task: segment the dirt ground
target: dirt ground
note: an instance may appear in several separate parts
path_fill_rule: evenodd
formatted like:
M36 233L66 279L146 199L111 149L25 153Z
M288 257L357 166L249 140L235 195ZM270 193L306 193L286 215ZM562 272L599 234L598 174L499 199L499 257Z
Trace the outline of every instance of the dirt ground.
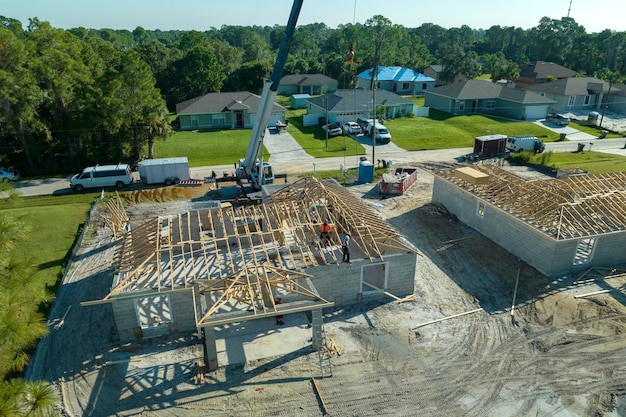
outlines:
M102 219L93 218L52 311L51 334L38 346L30 377L53 380L61 395L60 414L70 416L557 416L626 416L626 350L624 293L625 277L578 282L579 275L549 279L462 224L431 202L433 165L421 164L417 182L403 196L381 199L372 184L346 187L361 196L421 251L416 268L415 301L398 303L391 299L324 312L325 331L342 352L332 357L333 377L319 378L320 368L317 354L307 344L287 354L225 367L206 375L201 383L192 382L196 361L202 357L202 344L194 333L151 339L128 345L116 340L113 316L109 304L80 308L79 301L98 299L109 293L113 270L111 260L116 249ZM140 205L127 209L139 216L166 210L164 206ZM573 296L607 289L611 292L579 298ZM427 322L463 313L469 313L434 323ZM511 309L518 276L514 315Z

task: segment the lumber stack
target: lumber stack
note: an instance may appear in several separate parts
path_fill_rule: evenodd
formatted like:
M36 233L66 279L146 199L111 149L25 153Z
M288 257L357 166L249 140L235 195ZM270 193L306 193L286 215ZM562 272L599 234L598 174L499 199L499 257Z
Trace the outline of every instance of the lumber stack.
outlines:
M198 384L208 384L208 380L205 375L206 367L203 360L200 360L196 361L194 370L193 375L190 379L193 383Z
M325 348L329 353L332 357L332 355L341 356L342 354L341 350L339 348L333 340L329 338L325 347Z

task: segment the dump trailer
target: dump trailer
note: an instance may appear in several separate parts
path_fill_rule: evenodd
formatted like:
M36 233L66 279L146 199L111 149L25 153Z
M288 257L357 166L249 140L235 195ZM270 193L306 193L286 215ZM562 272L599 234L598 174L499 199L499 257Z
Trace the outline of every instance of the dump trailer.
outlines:
M176 157L174 158L148 159L139 162L138 169L141 181L146 184L163 184L168 185L177 184L181 181L190 179L190 172L187 157Z
M494 135L481 136L475 137L474 148L474 154L479 157L491 157L496 155L506 153L506 148L507 136L502 134L492 134Z

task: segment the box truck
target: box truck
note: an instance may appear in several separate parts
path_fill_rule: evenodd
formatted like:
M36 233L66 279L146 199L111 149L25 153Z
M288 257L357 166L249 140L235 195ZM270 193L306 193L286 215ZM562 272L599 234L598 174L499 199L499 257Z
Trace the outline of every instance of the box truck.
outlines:
M176 184L183 180L190 180L190 175L188 161L187 157L176 157L174 158L149 159L138 162L138 169L141 181L146 184L157 184L162 183L166 185Z

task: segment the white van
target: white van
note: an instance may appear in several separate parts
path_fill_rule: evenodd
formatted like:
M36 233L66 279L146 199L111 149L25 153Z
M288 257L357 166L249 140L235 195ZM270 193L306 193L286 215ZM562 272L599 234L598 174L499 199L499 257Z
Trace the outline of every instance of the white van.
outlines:
M132 183L133 179L129 164L118 164L116 165L98 165L85 168L82 173L74 175L70 180L70 187L79 192L87 188L94 188L115 187L119 189Z
M383 125L377 122L374 126L375 130L376 128L375 139L377 143L386 144L391 142L391 135L388 129ZM371 129L370 131L370 137L371 135Z
M534 136L510 136L507 140L506 146L506 150L510 152L529 152L540 153L545 150L545 143L536 137Z

